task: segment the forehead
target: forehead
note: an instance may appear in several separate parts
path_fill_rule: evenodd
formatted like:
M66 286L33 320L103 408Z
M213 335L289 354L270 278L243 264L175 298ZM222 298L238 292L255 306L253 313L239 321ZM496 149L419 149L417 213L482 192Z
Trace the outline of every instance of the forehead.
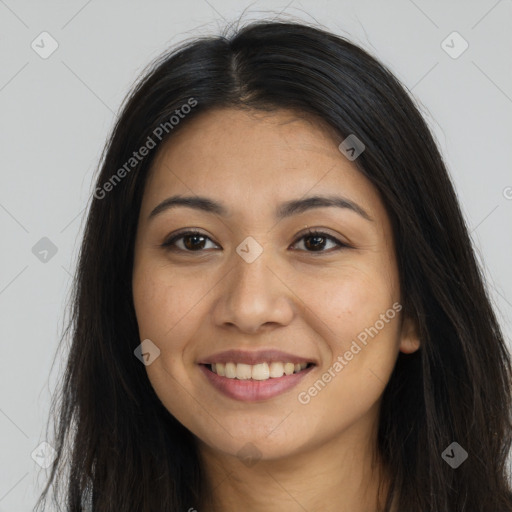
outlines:
M242 216L255 216L272 204L309 195L339 193L360 204L376 218L385 214L378 192L368 179L339 151L338 146L343 138L337 136L333 129L315 119L286 110L267 112L232 109L214 109L202 113L185 125L166 142L155 159L147 181L143 206L145 211L172 193L207 196L219 198L233 206L233 211Z

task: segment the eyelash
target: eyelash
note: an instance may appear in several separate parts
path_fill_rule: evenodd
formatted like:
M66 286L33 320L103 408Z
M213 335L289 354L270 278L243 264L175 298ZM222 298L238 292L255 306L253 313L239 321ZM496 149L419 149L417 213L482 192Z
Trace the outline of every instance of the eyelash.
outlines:
M210 238L201 232L196 230L190 230L173 235L169 240L167 240L160 246L169 251L178 251L192 253L200 253L204 251L203 249L197 251L193 251L184 249L176 248L175 243L179 240L188 236L200 236L211 240ZM316 236L333 241L336 245L335 251L350 247L349 245L340 241L336 238L324 232L316 230L310 229L294 241L292 245L294 245L304 238L312 237ZM309 251L305 251L313 254L318 253L327 253L334 252L331 250Z

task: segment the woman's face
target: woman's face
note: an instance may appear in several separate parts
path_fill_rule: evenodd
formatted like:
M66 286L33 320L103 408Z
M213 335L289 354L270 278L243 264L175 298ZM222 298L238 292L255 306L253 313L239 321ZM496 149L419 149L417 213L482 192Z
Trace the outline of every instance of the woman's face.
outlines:
M365 437L377 423L379 402L400 350L409 354L418 348L414 326L402 318L400 289L390 221L377 191L338 148L338 143L325 130L286 111L270 113L224 109L206 111L177 132L158 154L146 184L138 226L133 274L133 294L141 341L149 339L150 355L146 369L151 383L164 406L211 450L237 456L276 459L307 451L336 439ZM190 198L189 204L164 204L169 197ZM183 235L167 246L163 245L177 234ZM185 235L189 230L199 231L199 235ZM307 234L308 228L322 235Z

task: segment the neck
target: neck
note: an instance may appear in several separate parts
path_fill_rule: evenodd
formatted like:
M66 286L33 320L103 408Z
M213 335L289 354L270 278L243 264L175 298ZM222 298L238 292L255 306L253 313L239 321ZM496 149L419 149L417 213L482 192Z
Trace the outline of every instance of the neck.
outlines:
M240 510L250 510L254 512L303 512L307 510L321 510L325 512L375 512L382 509L389 484L389 475L376 455L377 451L375 425L369 424L365 426L359 422L354 426L319 446L299 447L296 452L285 458L275 459L262 459L249 467L236 457L219 452L200 441L199 452L207 479L208 497L204 497L200 510L206 512L234 512ZM379 482L381 487L379 496Z

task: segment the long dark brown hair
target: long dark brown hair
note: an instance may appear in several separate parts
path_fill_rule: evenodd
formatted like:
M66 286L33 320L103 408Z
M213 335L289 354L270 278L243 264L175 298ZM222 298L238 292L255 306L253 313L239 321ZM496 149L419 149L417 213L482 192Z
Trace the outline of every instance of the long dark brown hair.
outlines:
M288 109L324 120L339 136L339 141L354 133L367 148L354 162L361 173L379 190L392 223L405 314L417 320L422 348L410 355L400 354L382 400L378 439L381 458L393 474L385 511L395 498L399 512L512 512L512 499L507 464L511 443L511 362L449 175L429 128L409 94L388 69L358 46L323 29L297 22L259 21L215 37L204 37L183 43L154 62L127 98L104 152L88 214L74 283L70 320L62 338L72 335L65 373L52 403L57 458L36 508L47 502L50 487L54 489L54 507L71 512L81 511L86 496L92 497L94 512L144 512L185 511L199 504L206 490L194 436L165 409L149 382L144 366L133 354L139 340L131 286L135 234L146 179L159 147L136 162L130 158L150 137L160 145L200 113L215 107L273 110ZM468 453L468 458L455 470L441 454L455 441ZM176 111L186 112L175 125L170 120Z

